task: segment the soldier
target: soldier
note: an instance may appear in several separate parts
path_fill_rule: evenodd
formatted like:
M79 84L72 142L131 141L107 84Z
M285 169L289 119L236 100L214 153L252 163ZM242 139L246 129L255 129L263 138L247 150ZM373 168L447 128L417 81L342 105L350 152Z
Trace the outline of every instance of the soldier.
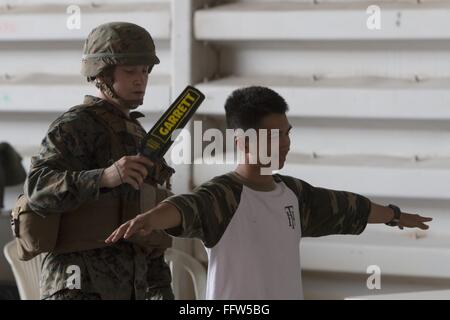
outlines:
M206 247L209 258L208 283L206 295L208 299L303 299L300 262L299 245L300 237L316 237L334 234L360 234L368 223L386 223L391 226L427 229L426 223L432 219L402 212L396 205L381 206L358 194L315 187L300 179L283 175L262 174L261 169L267 165L258 158L259 152L252 153L245 138L237 137L237 144L245 153L246 161L239 164L233 172L216 177L195 189L192 193L170 197L155 208L124 224L108 237L107 242L114 242L123 237L128 238L137 232L150 233L154 230L166 229L171 235L200 238ZM278 130L278 137L267 135L267 140L278 138L279 147L274 154L278 156L279 169L283 167L290 147L290 126L286 114L288 107L284 99L271 89L260 87L250 87L234 91L225 104L227 124L231 129ZM260 135L255 143L259 149L266 142Z
M97 239L90 241L87 235L96 233L100 229L116 225L152 206L169 194L156 185L166 183L174 171L165 162L155 163L136 153L146 132L137 119L144 115L134 110L143 103L149 74L159 61L151 35L143 28L131 23L114 22L101 25L92 30L85 42L82 60L82 74L99 89L97 97L85 96L84 103L64 113L51 124L43 141L38 155L33 158L24 188L26 198L31 209L40 215L61 214L61 226L68 212L72 212L69 227L80 229L61 232L58 237L58 252L47 253L43 260L40 283L41 299L173 299L170 271L164 260L164 250L171 245L170 237L162 233L153 237L139 237L131 241L124 241L111 246L105 246ZM77 242L76 234L87 241Z

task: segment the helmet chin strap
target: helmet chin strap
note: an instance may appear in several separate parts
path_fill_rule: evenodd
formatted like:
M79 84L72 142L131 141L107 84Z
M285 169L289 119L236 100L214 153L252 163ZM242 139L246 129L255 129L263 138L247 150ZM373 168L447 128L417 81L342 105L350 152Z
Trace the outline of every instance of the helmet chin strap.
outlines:
M137 108L141 105L143 104L143 99L139 99L131 100L121 98L115 91L112 84L112 80L109 79L105 81L100 80L96 80L96 86L106 95L111 98L115 100L123 107L130 110L133 110Z

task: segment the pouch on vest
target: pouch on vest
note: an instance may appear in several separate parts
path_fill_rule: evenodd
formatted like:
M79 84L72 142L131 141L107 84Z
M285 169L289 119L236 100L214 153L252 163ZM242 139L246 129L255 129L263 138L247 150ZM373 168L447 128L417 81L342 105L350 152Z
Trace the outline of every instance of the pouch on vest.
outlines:
M74 210L61 213L53 213L43 216L35 212L30 208L24 195L19 197L11 214L11 224L13 233L16 238L19 260L29 260L40 254L45 252L64 253L94 249L106 246L104 241L120 224L120 200L111 192L100 194L99 199L89 201Z
M16 238L16 241L19 259L26 261L31 259L41 253L51 251L55 248L58 232L60 220L60 214L50 214L46 216L42 216L34 212L28 205L26 197L22 193L17 200L14 208L11 213L11 222L13 234Z

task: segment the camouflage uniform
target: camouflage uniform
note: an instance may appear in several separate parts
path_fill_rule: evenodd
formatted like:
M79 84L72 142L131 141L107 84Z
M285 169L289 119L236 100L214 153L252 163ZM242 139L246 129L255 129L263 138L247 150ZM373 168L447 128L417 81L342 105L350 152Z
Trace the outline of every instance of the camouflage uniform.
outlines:
M129 203L140 204L140 192L125 184L111 190L102 190L99 185L104 169L124 155L136 155L138 151L145 133L137 118L143 115L138 112L131 112L128 118L117 108L106 101L87 95L83 105L69 110L52 123L43 142L38 156L32 158L31 168L26 181L24 190L30 206L34 211L42 215L67 212L76 209L88 201L98 200L100 193L109 191ZM122 241L114 245L68 253L48 253L43 260L41 279L41 294L44 299L173 299L170 270L164 261L163 250L165 246L150 248L134 243ZM159 62L151 36L145 29L132 23L120 22L111 22L99 26L91 31L84 45L81 72L89 81L95 81L96 86L106 95L128 109L132 109L142 104L142 100L125 100L116 94L113 87L114 79L106 68L118 65L148 65L150 73L153 66ZM67 283L73 280L70 266L79 266L81 288L69 289L74 283ZM108 121L107 125L87 110L93 105L108 113ZM118 143L122 146L122 154L118 159L117 152ZM115 132L113 142L110 128L122 128ZM157 178L146 181L155 185ZM162 170L155 170L160 176Z
M302 180L277 174L273 176L276 183L284 182L288 188L292 190L297 197L300 211L301 237L317 237L335 234L360 234L366 227L371 206L371 201L363 196L348 192L314 187ZM246 182L233 173L230 173L216 177L193 190L192 193L172 196L163 201L171 204L178 208L182 216L182 226L167 231L171 234L179 237L198 238L203 241L207 248L212 248L218 243L229 224L239 204L243 186Z
M62 115L52 123L43 142L38 156L32 158L32 163L25 185L25 193L33 210L44 215L53 212L62 213L76 208L86 201L94 199L104 190L98 187L104 168L108 167L112 158L110 134L105 126L101 124L85 110L75 108ZM59 254L48 253L43 260L41 278L41 297L57 299L72 297L76 299L84 294L88 297L97 296L102 299L140 299L156 297L173 298L170 286L171 279L170 271L161 254L155 257L139 246L126 242L120 242L112 246L87 251ZM114 116L117 121L123 124L123 130L118 135L127 155L135 155L145 131L136 119L143 115L138 112L132 112L129 119L115 107L103 100L87 95L83 103L99 105ZM71 274L66 272L71 264L80 267L81 283L81 292L74 290L67 290L67 281ZM114 188L128 193L128 199L139 201L139 192L127 185Z

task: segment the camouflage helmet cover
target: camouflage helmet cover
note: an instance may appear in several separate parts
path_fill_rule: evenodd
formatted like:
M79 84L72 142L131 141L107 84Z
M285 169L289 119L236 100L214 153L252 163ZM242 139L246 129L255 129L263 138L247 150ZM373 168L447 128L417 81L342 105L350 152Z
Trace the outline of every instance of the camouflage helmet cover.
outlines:
M135 24L126 22L110 22L99 26L93 29L90 33L84 44L81 73L88 78L97 76L105 67L112 65L150 65L159 64L160 61L156 55L154 42L150 34L143 28Z

